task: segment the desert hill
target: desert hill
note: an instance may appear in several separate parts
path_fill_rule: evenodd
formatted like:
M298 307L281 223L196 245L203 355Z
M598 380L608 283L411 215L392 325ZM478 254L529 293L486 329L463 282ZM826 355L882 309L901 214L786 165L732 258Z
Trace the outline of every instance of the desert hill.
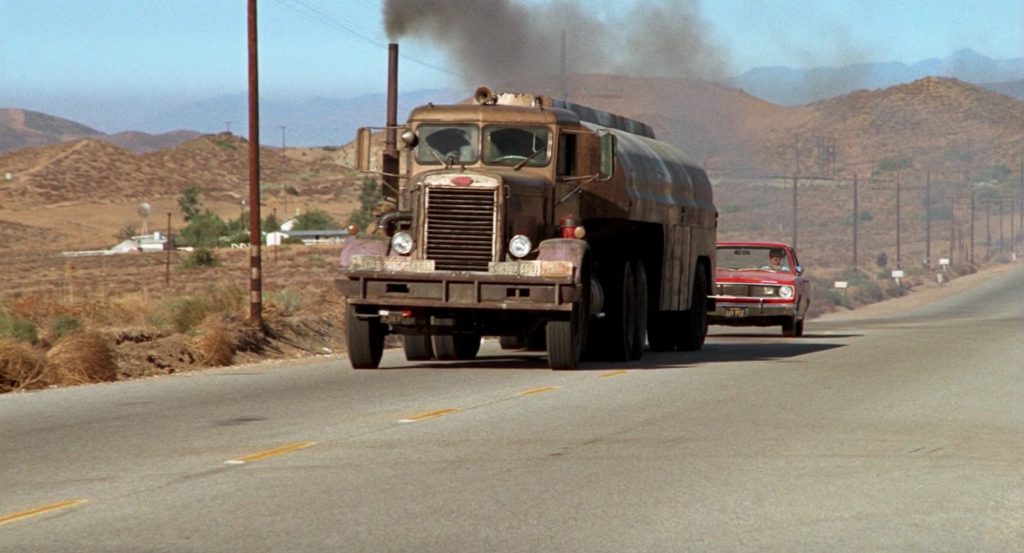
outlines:
M996 165L1016 166L1024 139L1024 102L955 79L928 77L911 83L874 91L861 91L816 103L801 109L798 116L780 122L764 118L756 124L764 163L780 171L786 171L788 163L772 163L769 158L772 152L791 150L795 136L800 143L800 154L806 171L813 171L816 137L832 137L837 147L836 170L840 173L870 173L880 159L906 156L915 168L947 173L963 171L968 160L975 170ZM793 154L789 154L788 167L792 167Z
M967 156L976 170L996 165L1017 167L1024 138L1024 102L956 79L930 77L881 90L859 91L805 106L785 107L767 102L737 89L709 82L660 78L632 78L598 75L573 76L570 100L651 123L659 137L675 144L719 175L789 175L794 171L794 142L798 147L802 175L815 173L820 138L828 138L835 146L835 173L871 173L879 160L906 156L916 168L947 172L963 170Z
M93 138L109 142L127 150L137 153L146 153L176 145L201 135L197 132L182 130L158 134L152 134L131 131L112 134L107 134L67 119L29 110L5 108L0 110L0 154L18 149L52 145L84 138Z
M204 136L148 154L137 154L101 140L90 138L0 154L0 226L4 227L2 250L13 247L59 249L106 247L113 244L122 225L141 225L135 210L140 202L150 202L154 213L174 213L176 226L181 224L177 199L190 185L200 188L203 205L225 217L238 217L242 201L248 198L248 143L239 137L225 133ZM261 148L261 194L264 216L280 208L280 218L311 206L326 210L339 221L345 222L350 212L358 206L358 192L362 177L345 166L285 156L275 149Z

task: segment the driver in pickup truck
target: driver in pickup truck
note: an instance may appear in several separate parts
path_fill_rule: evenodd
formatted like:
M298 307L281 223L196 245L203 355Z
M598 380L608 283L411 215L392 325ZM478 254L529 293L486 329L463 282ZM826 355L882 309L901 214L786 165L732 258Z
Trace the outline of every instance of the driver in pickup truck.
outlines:
M788 271L788 265L785 261L786 258L784 250L779 248L772 248L769 253L769 264L762 267L763 270L780 271Z

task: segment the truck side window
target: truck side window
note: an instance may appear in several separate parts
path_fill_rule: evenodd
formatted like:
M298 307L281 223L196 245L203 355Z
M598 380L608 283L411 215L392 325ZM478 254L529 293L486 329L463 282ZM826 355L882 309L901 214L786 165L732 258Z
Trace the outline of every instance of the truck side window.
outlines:
M557 176L570 176L575 174L576 156L576 135L568 134L559 134L558 139Z

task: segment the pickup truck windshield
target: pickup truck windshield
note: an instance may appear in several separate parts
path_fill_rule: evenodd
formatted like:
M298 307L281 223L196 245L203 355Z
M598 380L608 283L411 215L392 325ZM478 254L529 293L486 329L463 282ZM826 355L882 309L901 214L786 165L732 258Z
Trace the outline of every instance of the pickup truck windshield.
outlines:
M721 247L716 250L716 263L719 268L735 270L768 270L790 272L788 260L784 250L778 248L744 247Z
M484 152L483 161L487 164L520 167L524 165L535 166L543 166L549 163L549 143L550 133L546 127L527 127L489 126L484 128Z
M473 125L431 125L425 124L418 127L418 134L420 141L416 148L416 161L421 164L443 164L447 165L462 164L471 164L476 162L479 149L479 128Z

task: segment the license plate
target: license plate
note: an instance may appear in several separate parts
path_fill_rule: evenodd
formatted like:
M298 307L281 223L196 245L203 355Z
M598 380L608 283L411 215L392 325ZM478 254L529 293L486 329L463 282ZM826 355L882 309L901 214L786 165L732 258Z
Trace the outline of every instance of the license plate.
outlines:
M724 307L723 310L724 316L727 317L733 318L746 316L746 308L742 307Z

